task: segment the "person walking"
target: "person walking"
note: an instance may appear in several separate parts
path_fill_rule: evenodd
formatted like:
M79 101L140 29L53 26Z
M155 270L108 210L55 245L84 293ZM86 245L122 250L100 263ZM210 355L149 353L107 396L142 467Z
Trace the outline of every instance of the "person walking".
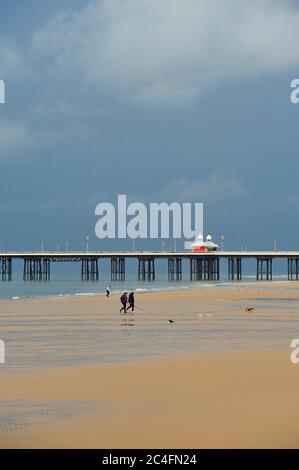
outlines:
M129 293L125 292L124 292L120 298L121 303L122 305L122 309L121 307L120 312L124 311L124 313L127 313L126 307L128 299L127 294Z
M106 289L106 297L109 298L110 296L111 286L108 286Z
M130 308L131 309L133 313L134 312L135 302L134 296L134 292L130 292L128 299L129 307L127 308L127 312Z

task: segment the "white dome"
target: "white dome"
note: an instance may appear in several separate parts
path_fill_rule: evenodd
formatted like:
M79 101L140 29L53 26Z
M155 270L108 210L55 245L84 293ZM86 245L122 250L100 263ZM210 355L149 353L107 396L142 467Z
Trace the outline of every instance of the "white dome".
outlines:
M212 242L212 238L211 234L208 234L206 238L207 243L208 242Z
M203 241L203 236L200 232L197 238L198 241Z

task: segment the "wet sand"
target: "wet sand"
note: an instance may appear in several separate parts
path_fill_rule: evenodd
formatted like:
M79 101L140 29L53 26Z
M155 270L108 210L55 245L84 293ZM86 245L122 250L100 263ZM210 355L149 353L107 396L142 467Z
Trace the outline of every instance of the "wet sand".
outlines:
M185 292L167 292L138 294L138 303L145 309L125 318L118 313L118 298L90 297L43 299L8 301L0 303L0 338L5 339L7 350L7 363L0 367L0 447L34 448L39 447L157 448L299 447L299 366L290 363L290 341L299 336L299 291L297 283L263 285L238 285L233 289L222 288ZM110 344L103 341L103 348L95 349L93 341L97 342L106 335L110 338ZM250 314L244 312L247 305L254 305L255 311ZM66 347L58 349L62 337L66 342ZM112 343L109 335L116 330L117 334ZM176 321L172 326L168 321L169 317ZM98 328L98 336L90 335ZM59 337L59 343L55 343L55 335ZM119 360L119 349L124 356ZM74 341L68 341L69 334ZM166 345L161 344L164 337Z
M36 422L15 423L15 428L4 430L0 433L0 447L11 447L132 448L157 448L272 447L299 447L299 367L290 364L288 352L284 351L244 351L236 353L227 353L220 355L194 356L140 363L72 367L31 372L26 374L6 377L1 387L0 398L2 405L8 400L18 404L27 402L27 412L36 412L37 406L41 409ZM52 403L60 404L66 415L59 415L59 406L51 413ZM71 405L77 409L75 414L71 412Z

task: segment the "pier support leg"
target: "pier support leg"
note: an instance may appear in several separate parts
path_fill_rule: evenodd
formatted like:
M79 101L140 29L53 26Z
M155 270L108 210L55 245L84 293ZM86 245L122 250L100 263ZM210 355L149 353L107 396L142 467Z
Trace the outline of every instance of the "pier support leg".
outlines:
M220 271L219 264L220 266L219 258L217 257L208 257L206 260L206 267L205 272L206 276L206 280L217 281L219 280L220 276Z
M125 279L125 258L121 258L113 257L111 259L111 281L124 281Z
M83 258L81 261L81 280L84 281L89 281L89 280L93 281L97 281L99 278L99 272L98 259L96 258Z
M168 258L168 280L171 281L178 280L182 280L182 260L181 258L177 258L171 257L172 258Z
M299 279L299 258L297 257L292 257L288 258L288 280L294 280L298 281Z
M43 279L42 260L41 258L25 258L24 260L24 264L23 277L24 281L40 281Z
M24 258L24 264L23 277L24 281L50 281L50 259L46 258Z
M228 279L231 280L235 280L239 281L242 280L242 263L241 258L231 257L229 257L228 260Z
M215 281L219 280L220 276L220 263L218 257L210 256L199 256L190 258L190 280L192 281L197 280L195 281L206 280Z
M45 281L49 281L50 279L50 259L43 259L42 262L42 279Z
M24 259L23 276L23 280L26 281L30 281L30 260L27 258Z
M141 281L154 281L155 279L155 259L153 258L139 258L138 261L138 280Z
M11 281L12 279L12 259L10 258L1 258L0 261L0 269L1 277L2 281Z
M268 257L259 257L261 258L257 258L257 277L256 275L257 280L261 280L265 279L268 280L272 280L272 258Z
M190 280L193 281L198 281L203 279L203 260L200 258L190 258Z

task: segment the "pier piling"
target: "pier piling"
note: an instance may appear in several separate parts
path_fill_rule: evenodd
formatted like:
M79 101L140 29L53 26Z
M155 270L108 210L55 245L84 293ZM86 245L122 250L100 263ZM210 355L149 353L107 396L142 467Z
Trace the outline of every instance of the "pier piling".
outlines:
M298 281L299 279L299 257L289 257L288 260L288 280L294 280Z
M257 260L257 270L256 279L259 280L264 280L264 279L268 280L272 280L272 258L270 257L258 257Z
M153 258L139 258L138 269L138 280L141 281L154 281L155 279L155 259Z
M112 257L111 260L111 281L124 281L125 279L125 258L123 257L120 258L116 257Z
M178 280L182 280L182 260L181 258L177 258L171 257L169 258L168 259L168 280L171 281Z
M219 280L220 276L220 267L219 258L214 256L208 256L204 257L190 257L190 281L208 280L213 281Z
M50 259L43 259L42 264L42 277L44 281L49 281L50 279Z
M96 258L83 258L81 262L81 280L84 281L97 281L99 278L99 272L98 259Z
M10 258L5 258L7 257L0 259L0 265L1 279L4 281L11 281L12 279L12 259Z
M229 257L228 260L228 279L231 280L235 280L239 281L242 280L242 262L241 258L237 257Z
M23 279L25 281L43 281L41 280L50 281L50 259L46 258L24 258Z
M42 279L42 260L39 258L28 258L24 260L24 266L23 277L24 281L41 281Z

